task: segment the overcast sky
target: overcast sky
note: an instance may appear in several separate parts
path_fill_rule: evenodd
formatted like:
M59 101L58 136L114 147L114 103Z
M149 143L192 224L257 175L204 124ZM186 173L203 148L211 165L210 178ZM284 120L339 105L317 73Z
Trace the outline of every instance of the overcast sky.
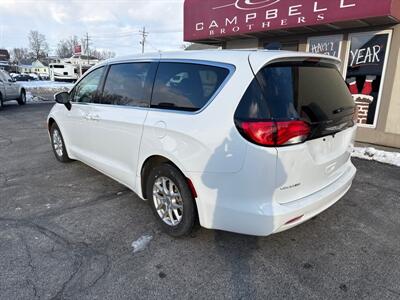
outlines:
M141 52L139 29L144 26L149 33L148 42L146 46L146 51L151 52L162 50L168 50L179 49L183 42L183 0L93 0L0 0L0 48L28 47L27 33L31 30L36 30L45 35L53 55L59 40L74 35L82 37L88 32L91 39L91 48L108 49L116 52L117 56Z

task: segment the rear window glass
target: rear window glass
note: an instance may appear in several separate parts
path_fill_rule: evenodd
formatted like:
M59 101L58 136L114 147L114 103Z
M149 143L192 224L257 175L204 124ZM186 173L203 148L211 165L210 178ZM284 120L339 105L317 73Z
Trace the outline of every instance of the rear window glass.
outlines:
M281 63L270 65L261 70L246 92L238 108L236 117L243 119L253 119L257 120L264 119L286 120L295 119L301 119L311 123L316 123L343 118L343 116L353 114L354 102L340 73L336 68L326 65L321 65L302 63Z
M152 99L151 107L167 109L190 111L196 111L201 109L208 102L218 89L229 74L229 69L219 67L206 65L185 63L160 63L156 77Z

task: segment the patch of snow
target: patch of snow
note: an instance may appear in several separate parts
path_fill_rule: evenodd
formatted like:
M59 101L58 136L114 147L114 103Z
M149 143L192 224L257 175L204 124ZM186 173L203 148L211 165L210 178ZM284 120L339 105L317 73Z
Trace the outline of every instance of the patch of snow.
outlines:
M47 209L50 209L51 208L51 204L47 204L45 205Z
M39 97L35 96L34 97L30 91L27 91L26 94L26 101L29 102L42 102L42 101Z
M391 152L380 150L370 147L366 148L362 147L354 147L353 150L352 156L358 158L377 161L383 163L394 165L400 167L400 153L396 152Z
M28 73L29 77L30 75L31 77L36 79L37 81L39 78L39 76L35 73Z
M20 207L16 207L16 208L14 209L18 211L22 209Z
M132 242L133 252L134 253L136 253L144 250L153 238L151 235L143 235L138 239Z
M65 82L58 82L46 80L42 81L37 80L39 81L22 81L18 82L20 85L27 89L38 88L56 89L65 88L63 89L68 89L72 88L74 84L73 83Z
M64 82L44 81L28 81L24 82L17 82L26 89L27 102L33 102L54 101L54 95L59 92L64 91L69 91L73 87L73 83Z

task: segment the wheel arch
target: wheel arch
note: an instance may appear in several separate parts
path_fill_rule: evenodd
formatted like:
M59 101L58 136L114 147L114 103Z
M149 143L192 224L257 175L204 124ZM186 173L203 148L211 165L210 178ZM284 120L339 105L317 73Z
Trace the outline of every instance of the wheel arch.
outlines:
M187 177L185 173L179 165L172 160L164 156L160 155L151 155L145 159L141 167L140 176L141 192L143 199L148 199L148 196L146 190L146 186L148 178L148 176L151 170L156 166L166 163L170 164L176 168L186 179L188 182L189 188L191 189L192 193L194 199L197 198L197 195L194 187L191 180Z
M55 119L52 117L51 116L48 120L48 130L50 133L51 126L55 123L56 123Z
M69 147L69 140L67 136L66 136L62 126L59 125L61 124L57 122L53 116L49 116L47 120L47 127L49 135L50 140L51 142L51 127L55 124L56 124L62 136L67 155L68 155L69 159L74 160L75 158L71 152L70 148Z

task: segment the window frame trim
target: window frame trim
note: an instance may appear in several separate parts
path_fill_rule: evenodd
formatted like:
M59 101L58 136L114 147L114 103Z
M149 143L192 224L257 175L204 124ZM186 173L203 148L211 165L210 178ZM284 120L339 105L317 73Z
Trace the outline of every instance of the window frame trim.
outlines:
M104 89L105 79L111 65L126 63L157 63L156 73L154 77L151 92L150 105L149 107L129 106L124 106L111 104L91 103L86 103L72 102L73 104L106 107L114 107L122 109L134 109L158 112L173 113L188 115L196 115L201 113L210 105L223 89L233 76L236 71L236 66L232 64L215 61L192 59L175 59L165 58L143 59L137 58L139 59L131 59L112 62L100 65L86 74L78 80L70 92L75 88L75 86L89 74L99 68L104 67L106 68L99 86L102 93ZM182 63L203 65L226 68L229 72L227 76L220 86L201 109L196 111L188 111L172 109L164 109L151 107L151 103L153 95L155 82L158 70L159 64L164 62L171 63Z

